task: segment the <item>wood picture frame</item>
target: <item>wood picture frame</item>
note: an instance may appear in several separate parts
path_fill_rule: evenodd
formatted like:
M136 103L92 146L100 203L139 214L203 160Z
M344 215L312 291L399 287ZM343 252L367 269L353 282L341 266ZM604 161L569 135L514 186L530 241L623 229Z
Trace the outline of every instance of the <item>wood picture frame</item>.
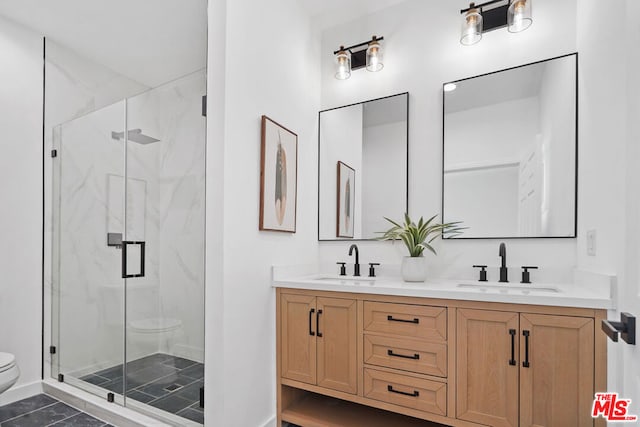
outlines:
M354 238L355 210L355 170L342 161L337 161L337 186L336 237L347 238Z
M297 153L298 143L296 134L263 114L261 118L261 149L259 230L295 233L297 216Z

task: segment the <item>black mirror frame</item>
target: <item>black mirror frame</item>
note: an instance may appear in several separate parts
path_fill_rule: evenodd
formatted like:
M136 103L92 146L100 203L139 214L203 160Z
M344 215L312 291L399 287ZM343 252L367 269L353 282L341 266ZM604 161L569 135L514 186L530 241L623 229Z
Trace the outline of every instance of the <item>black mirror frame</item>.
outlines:
M399 96L406 96L406 173L405 188L406 192L405 197L405 212L409 212L409 183L410 169L409 160L410 146L409 141L410 105L410 101L409 91L367 100L337 107L330 108L319 111L318 116L318 158L317 165L318 169L317 198L317 238L319 242L339 242L362 241L376 241L376 238L344 238L322 239L320 235L320 184L321 186L320 168L321 132L320 121L322 112L325 112L381 100Z
M444 216L445 212L444 207L444 184L445 150L445 105L444 86L450 83L456 83L520 68L528 66L574 56L575 60L575 153L574 214L574 224L573 235L567 236L508 236L474 237L464 237L464 234L458 237L454 236L443 236L443 239L448 241L463 240L490 240L521 239L525 240L530 239L576 239L578 230L578 204L579 140L579 95L578 52L567 54L499 70L474 76L443 83L442 86L442 164L441 215L442 221L445 221Z

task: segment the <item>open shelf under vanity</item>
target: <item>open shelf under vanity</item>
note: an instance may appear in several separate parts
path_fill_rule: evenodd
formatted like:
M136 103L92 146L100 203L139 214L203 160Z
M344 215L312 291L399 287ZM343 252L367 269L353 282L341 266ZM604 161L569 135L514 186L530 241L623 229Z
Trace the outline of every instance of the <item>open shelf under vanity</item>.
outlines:
M305 391L297 390L301 395L282 411L282 420L291 423L304 427L360 427L364 426L371 427L446 427L446 426L407 416L327 396Z

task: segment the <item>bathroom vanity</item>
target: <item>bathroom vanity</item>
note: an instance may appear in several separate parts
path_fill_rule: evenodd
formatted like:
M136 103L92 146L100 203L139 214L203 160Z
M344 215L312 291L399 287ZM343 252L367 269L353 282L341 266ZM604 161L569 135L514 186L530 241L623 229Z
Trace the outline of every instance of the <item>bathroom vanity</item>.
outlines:
M342 278L317 275L283 280L274 275L276 291L278 425L285 421L304 426L425 426L424 420L448 426L585 426L604 425L590 416L594 392L606 389L606 337L598 328L611 303L606 290L602 294L590 288L570 285L529 285L445 281L434 283L408 284L392 279Z

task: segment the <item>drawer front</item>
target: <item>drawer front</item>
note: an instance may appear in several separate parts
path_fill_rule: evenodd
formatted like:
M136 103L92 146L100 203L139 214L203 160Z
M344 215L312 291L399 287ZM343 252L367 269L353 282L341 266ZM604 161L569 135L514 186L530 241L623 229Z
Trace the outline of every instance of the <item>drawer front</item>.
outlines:
M438 307L364 301L364 332L376 332L406 337L426 339L434 341L447 341L447 312L445 307Z
M447 345L443 343L436 343L374 335L364 335L364 360L365 364L381 366L418 373L443 377L447 377Z
M364 373L364 395L368 398L439 415L446 415L447 391L447 384L423 379L414 378L393 373L379 371L372 369L365 368Z

